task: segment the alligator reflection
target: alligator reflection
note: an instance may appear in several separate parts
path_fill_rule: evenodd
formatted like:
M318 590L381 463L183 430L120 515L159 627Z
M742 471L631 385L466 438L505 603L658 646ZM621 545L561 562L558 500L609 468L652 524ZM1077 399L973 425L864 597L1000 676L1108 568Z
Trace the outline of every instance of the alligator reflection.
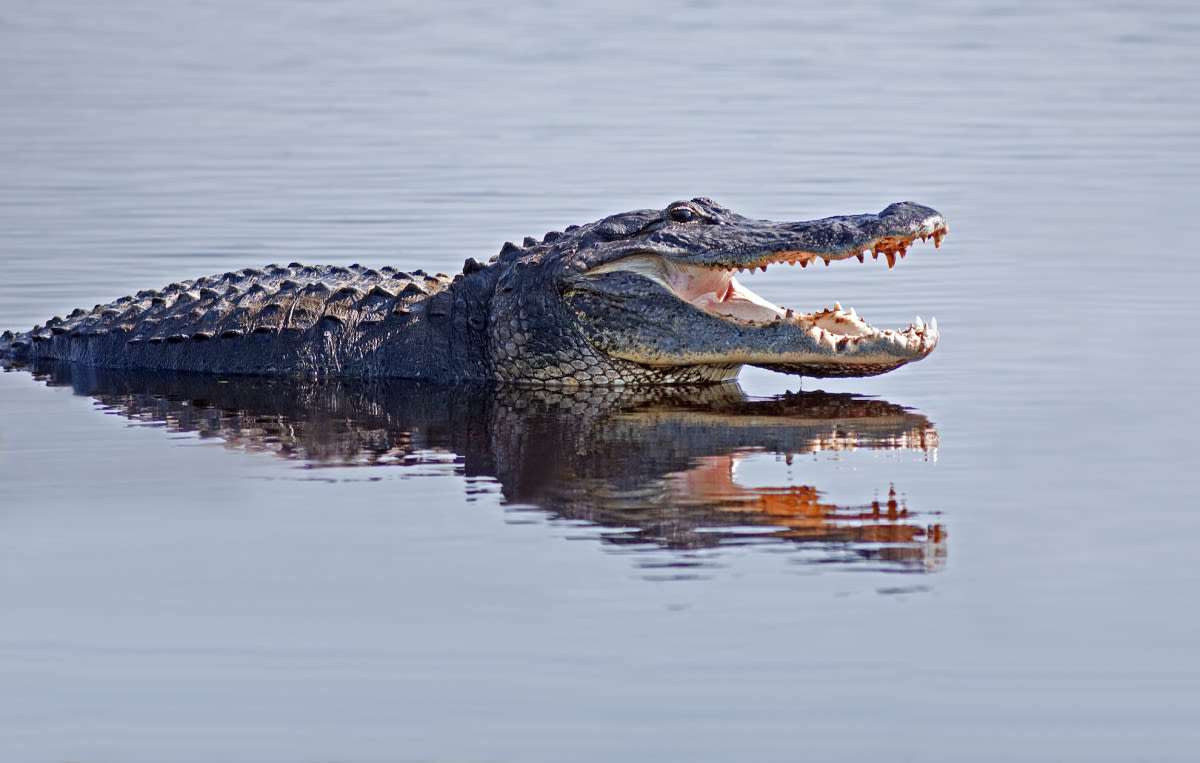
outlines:
M223 439L230 446L273 453L311 468L330 466L391 466L449 460L465 477L494 477L513 512L531 508L596 530L589 536L629 550L669 550L667 562L644 560L643 566L698 566L696 551L732 545L770 544L802 551L796 561L915 572L937 569L945 559L945 534L940 525L928 523L897 500L894 490L884 499L862 506L838 506L824 501L814 486L743 486L733 480L737 461L759 451L786 457L825 450L908 449L928 452L937 446L937 432L924 416L888 402L820 392L795 393L764 400L748 400L735 384L691 388L540 390L462 386L449 388L403 381L297 380L132 373L56 364L34 369L37 376L52 385L68 385L130 419L165 423L167 429Z

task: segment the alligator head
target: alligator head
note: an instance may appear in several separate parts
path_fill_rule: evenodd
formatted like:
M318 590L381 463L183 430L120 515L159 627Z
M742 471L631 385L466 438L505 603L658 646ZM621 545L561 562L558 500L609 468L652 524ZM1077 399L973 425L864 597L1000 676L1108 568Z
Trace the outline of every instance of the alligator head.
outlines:
M744 364L813 377L876 375L929 355L939 339L935 320L895 330L878 329L838 304L811 313L774 305L738 283L734 273L779 263L800 264L884 255L890 268L916 239L933 239L936 247L948 229L945 219L931 208L908 202L892 204L879 213L834 217L812 221L779 223L745 218L706 198L673 203L662 210L643 210L616 215L548 237L515 254L517 266L500 275L492 313L493 357L500 378L549 383L682 383L731 379ZM550 280L558 286L554 295L532 291L530 286ZM535 329L538 325L555 327L549 334Z

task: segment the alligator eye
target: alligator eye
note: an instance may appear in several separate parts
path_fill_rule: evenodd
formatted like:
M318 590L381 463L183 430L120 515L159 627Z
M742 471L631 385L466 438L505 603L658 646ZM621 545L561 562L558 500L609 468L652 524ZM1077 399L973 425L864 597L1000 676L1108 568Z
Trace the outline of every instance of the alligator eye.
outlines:
M697 218L696 213L691 209L687 207L677 207L669 210L668 214L671 219L676 222L691 222Z

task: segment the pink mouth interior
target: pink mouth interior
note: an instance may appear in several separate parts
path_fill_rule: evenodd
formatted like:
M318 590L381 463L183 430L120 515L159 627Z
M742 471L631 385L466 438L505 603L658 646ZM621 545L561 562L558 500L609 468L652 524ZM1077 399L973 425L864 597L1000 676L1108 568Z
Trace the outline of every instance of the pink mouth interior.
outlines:
M740 284L730 271L675 265L670 269L669 280L672 290L682 299L708 312L748 321L770 321L784 316L784 309L771 303Z

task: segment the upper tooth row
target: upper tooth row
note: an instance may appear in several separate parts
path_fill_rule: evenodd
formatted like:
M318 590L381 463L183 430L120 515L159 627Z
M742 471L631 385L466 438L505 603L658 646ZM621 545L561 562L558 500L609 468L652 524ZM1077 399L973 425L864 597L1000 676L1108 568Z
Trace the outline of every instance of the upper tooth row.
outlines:
M911 241L907 241L897 245L896 249L882 252L887 260L889 269L894 266L897 257L904 258ZM788 260L778 260L794 267L798 262L804 268L812 261L821 260L828 267L831 263L831 259L824 256L817 255L801 260L792 259ZM881 253L879 249L865 248L853 255L862 263L866 256L870 255L873 259L877 259ZM934 237L935 247L940 245L941 238L946 234L940 231L933 234L919 237L924 241L930 237ZM759 270L766 272L767 264L748 267L751 273ZM744 272L747 267L737 267L738 272Z

